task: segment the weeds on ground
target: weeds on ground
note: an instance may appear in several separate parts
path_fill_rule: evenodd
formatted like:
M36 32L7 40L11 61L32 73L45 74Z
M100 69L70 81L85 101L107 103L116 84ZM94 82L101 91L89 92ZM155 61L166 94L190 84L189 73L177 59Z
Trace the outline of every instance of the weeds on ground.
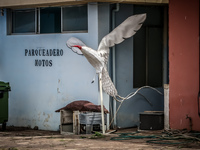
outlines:
M102 138L106 137L104 135L98 132L94 132L96 133L89 138L91 139L95 139Z

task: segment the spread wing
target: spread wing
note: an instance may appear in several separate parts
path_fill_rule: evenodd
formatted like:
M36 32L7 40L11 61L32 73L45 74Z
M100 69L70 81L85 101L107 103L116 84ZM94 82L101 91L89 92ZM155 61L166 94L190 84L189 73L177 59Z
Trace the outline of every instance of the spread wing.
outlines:
M109 47L111 47L122 42L127 38L131 37L132 36L141 28L142 24L145 20L146 18L146 14L137 14L139 15L134 15L129 17L123 22L118 26L111 32L104 37L101 41L98 48L98 53L104 58L104 62L107 63L109 54Z
M72 51L80 55L84 55L83 54L80 50L80 49L76 47L72 47L72 46L77 45L82 46L86 46L82 41L74 37L71 37L71 38L67 40L66 44L71 50L72 48Z
M107 70L105 66L102 71L102 86L104 91L109 95L113 97L116 97L117 95L117 91L112 81L111 80Z

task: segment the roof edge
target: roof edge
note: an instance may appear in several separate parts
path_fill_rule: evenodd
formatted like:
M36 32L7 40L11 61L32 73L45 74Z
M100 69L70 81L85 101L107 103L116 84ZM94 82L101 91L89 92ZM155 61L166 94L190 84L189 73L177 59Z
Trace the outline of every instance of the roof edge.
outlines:
M169 2L169 0L33 0L1 0L0 3L0 8L22 8L39 7L47 7L54 6L71 5L76 5L85 4L91 2L98 2L115 3L122 3L139 4L168 4Z

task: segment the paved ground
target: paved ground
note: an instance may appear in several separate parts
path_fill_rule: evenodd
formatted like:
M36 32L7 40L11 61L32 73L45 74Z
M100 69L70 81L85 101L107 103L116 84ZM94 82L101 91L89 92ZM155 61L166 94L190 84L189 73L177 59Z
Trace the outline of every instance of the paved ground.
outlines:
M180 149L187 150L196 149L200 149L200 145L199 134L192 134L192 138L188 133L179 132L175 133L169 132L173 134L172 138L170 135L170 140L154 141L150 142L159 142L159 144L151 143L146 142L149 140L158 140L162 138L167 136L167 134L161 131L147 132L141 131L138 133L134 132L138 129L133 129L119 130L116 132L111 134L107 134L104 136L96 133L88 135L84 134L78 135L62 135L58 132L35 130L25 128L7 127L7 130L3 132L0 131L0 150L39 150L43 149L68 150L114 150L125 149L132 150L130 149L137 150L143 150L145 149L152 150L156 149L161 150L169 150ZM177 135L181 134L181 138ZM135 133L133 134L126 134L128 133ZM162 143L169 143L167 144L160 144ZM142 137L144 139L138 139ZM125 134L120 135L124 132ZM174 138L175 140L171 139Z

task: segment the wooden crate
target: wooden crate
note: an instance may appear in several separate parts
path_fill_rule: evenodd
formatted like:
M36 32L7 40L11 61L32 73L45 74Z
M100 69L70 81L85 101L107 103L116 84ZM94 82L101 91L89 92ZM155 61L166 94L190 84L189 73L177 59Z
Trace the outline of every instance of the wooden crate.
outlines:
M97 112L85 112L73 111L73 112L69 110L61 110L60 113L60 133L63 134L81 134L81 126L85 125L86 134L91 134L91 133L93 130L93 126L99 124L101 128L101 113ZM106 115L104 116L105 120L105 125L107 120L106 118Z
M60 133L63 134L73 134L73 112L69 110L60 110Z

